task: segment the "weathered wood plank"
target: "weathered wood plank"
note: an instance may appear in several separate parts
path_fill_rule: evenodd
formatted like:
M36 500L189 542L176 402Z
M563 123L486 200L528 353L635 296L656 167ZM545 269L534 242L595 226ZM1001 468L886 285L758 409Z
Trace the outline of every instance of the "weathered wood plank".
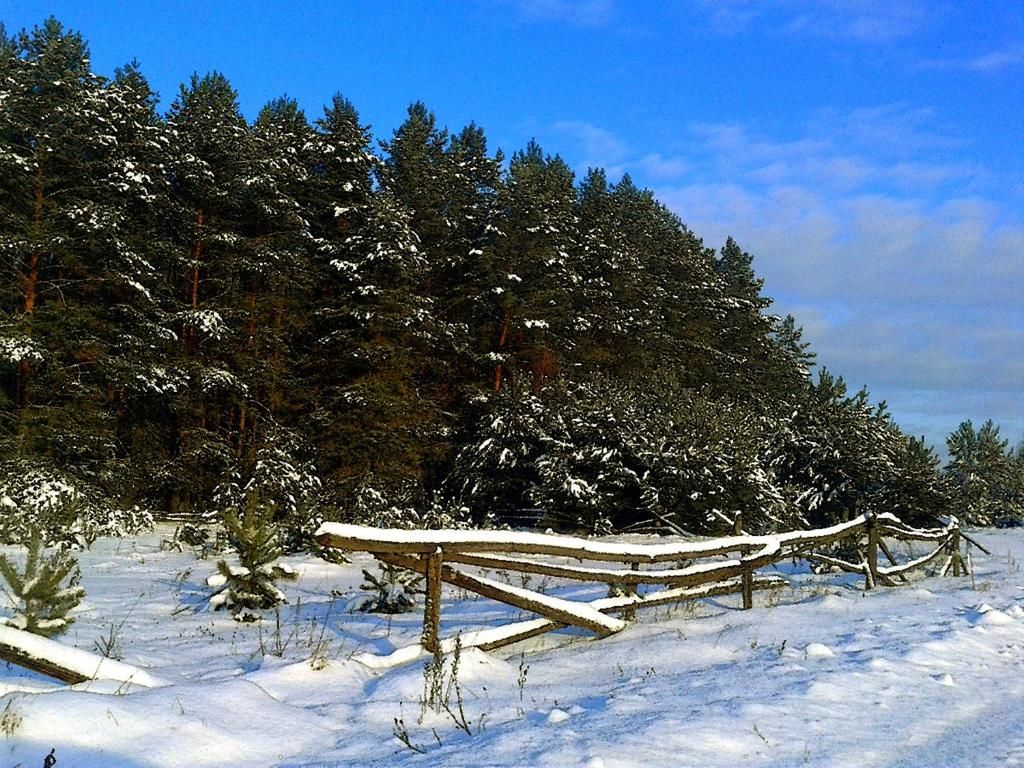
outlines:
M530 590L511 586L480 577L470 575L443 565L441 569L441 580L484 596L537 614L551 620L589 630L602 637L618 632L626 626L626 622L605 616L588 605L534 592ZM421 573L425 573L426 565L421 559L394 554L379 553L374 556L385 562L404 567Z
M622 612L671 604L688 600L693 600L738 593L742 588L742 583L738 578L729 581L706 584L695 587L667 588L646 596L631 595L603 598L591 602L590 605L603 612ZM563 628L567 625L552 622L542 625L535 622L522 622L522 630L510 632L506 637L476 646L486 651L493 650L549 632ZM781 587L788 583L785 579L771 575L753 577L751 585L751 589L756 591ZM509 625L510 629L518 629L518 625Z
M324 523L315 536L322 545L354 551L364 551L372 553L427 554L440 546L447 554L496 552L561 556L584 560L650 563L704 558L738 552L744 547L763 552L776 551L781 547L804 546L827 543L847 537L866 528L867 514L828 528L763 536L732 536L705 541L662 544L623 544L597 541L568 536L506 531L416 530L383 529L335 523ZM883 514L878 516L878 520L899 521L894 516Z
M873 589L876 585L878 581L878 553L879 527L874 517L870 517L867 522L867 539L866 566L865 589Z
M879 537L878 541L878 545L880 549L892 566L898 567L898 562L889 549L883 538ZM909 581L902 572L897 571L896 574L902 583L906 583Z
M948 553L947 542L942 542L935 550L923 556L907 562L901 565L890 567L879 567L879 573L888 576L896 576L925 566L944 554Z
M640 571L638 562L631 563L630 569L595 568L565 564L545 563L537 561L491 554L471 554L459 553L445 555L446 561L496 570L505 570L577 580L631 585L644 584L680 584L688 581L696 583L721 579L727 577L717 573L721 568L739 565L740 560L731 560L697 564L683 568Z
M961 577L961 566L962 564L960 554L960 533L959 528L954 527L950 533L949 548L953 559L952 563L953 567L953 577Z
M889 523L883 523L881 526L883 535L890 535L895 538L907 541L937 541L947 538L949 531L946 529L914 529L906 526Z

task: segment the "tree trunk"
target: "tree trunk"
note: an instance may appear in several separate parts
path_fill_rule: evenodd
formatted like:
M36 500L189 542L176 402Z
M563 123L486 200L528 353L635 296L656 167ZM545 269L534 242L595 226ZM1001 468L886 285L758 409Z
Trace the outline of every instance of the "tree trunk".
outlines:
M32 333L31 319L37 302L39 273L42 255L38 245L28 257L23 286L23 313L28 317L27 332ZM33 189L33 214L31 232L36 239L40 236L42 227L44 191L42 165L38 164ZM18 363L16 387L18 408L23 412L28 407L28 381L32 374L32 367L28 361L23 359Z
M238 435L236 449L236 458L241 459L245 442L246 428L246 423L247 411L246 404L243 400L239 406Z
M535 395L539 394L547 379L554 377L558 372L558 366L554 355L547 346L541 347L532 364L532 373L531 392Z
M249 316L247 326L247 330L248 336L247 341L247 345L250 351L254 348L255 343L256 325L257 301L257 291L255 281L253 281L249 294Z
M41 253L37 247L29 256L25 279L24 298L24 311L26 315L33 315L37 299L38 282ZM33 234L37 236L41 235L41 229L43 217L43 206L44 194L42 168L40 163L36 172L34 187L34 199L32 229Z
M504 312L502 326L502 330L498 342L496 351L500 354L505 348L507 344L510 326L511 314L511 308L506 306ZM502 362L498 362L495 371L493 390L496 393L500 391L502 384L504 367Z
M197 235L192 249L193 263L193 268L191 278L191 286L190 295L192 309L198 308L200 263L202 255L203 244L201 231L204 223L204 215L202 207L199 207L197 213Z

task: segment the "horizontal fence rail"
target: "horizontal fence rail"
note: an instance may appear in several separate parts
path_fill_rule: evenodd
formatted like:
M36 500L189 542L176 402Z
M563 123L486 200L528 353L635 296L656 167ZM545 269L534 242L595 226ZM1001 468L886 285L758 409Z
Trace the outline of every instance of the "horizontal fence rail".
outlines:
M742 594L743 608L752 608L754 591L782 586L788 582L776 574L756 573L783 560L802 559L864 576L866 589L907 580L906 575L945 557L940 573L968 574L970 561L960 553L965 541L985 550L962 531L955 517L939 528L919 529L907 525L894 515L868 513L832 527L770 535L742 534L742 518L735 520L735 535L713 539L655 544L614 543L561 535L506 531L452 530L397 530L325 522L315 534L322 546L370 554L383 563L412 570L426 578L426 596L422 647L433 654L447 649L452 643L440 637L441 586L446 583L536 614L541 618L461 635L460 645L491 650L567 626L583 628L602 638L622 630L641 608L728 594ZM585 602L552 596L454 568L452 564L480 569L538 575L617 586L622 594ZM932 543L934 549L926 555L899 562L886 540ZM855 562L818 550L852 539L860 560ZM644 584L662 588L642 595L637 589ZM581 564L558 562L550 558L572 559Z

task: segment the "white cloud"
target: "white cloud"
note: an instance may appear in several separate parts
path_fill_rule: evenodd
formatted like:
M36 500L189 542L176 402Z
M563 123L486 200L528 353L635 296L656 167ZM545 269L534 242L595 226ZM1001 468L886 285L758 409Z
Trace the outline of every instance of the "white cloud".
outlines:
M679 178L689 171L690 165L680 157L674 156L666 157L657 152L640 156L627 144L609 131L586 121L559 121L552 126L554 131L573 142L570 154L576 171L581 175L589 168L601 167L605 170L610 179L614 180L625 173L638 173L645 178L662 180Z
M828 136L832 144L851 145L884 157L901 156L924 150L954 149L964 147L965 140L938 124L939 116L930 108L913 107L897 102L847 110L828 108L817 111L808 122L807 131L813 135Z
M1000 50L996 50L973 58L967 62L966 68L974 71L987 72L997 71L1024 63L1024 45L1018 44Z
M996 73L1012 67L1024 64L1024 44L1018 43L1011 43L975 56L965 56L958 58L950 58L928 59L920 62L916 68L920 70L954 70L983 73Z
M620 175L622 171L621 162L629 156L630 151L625 143L608 131L585 121L561 121L553 125L554 130L575 142L574 156L579 158L577 164L578 170L584 171L590 167L603 167L611 176Z
M942 15L942 8L916 0L901 0L897 3L886 0L846 0L842 2L831 0L778 0L760 3L749 0L704 0L701 6L712 28L720 34L736 34L755 28L761 28L771 33L834 39L848 39L870 44L885 44L914 34L934 21L936 16Z
M603 166L611 176L628 170L710 246L720 247L730 235L755 256L755 269L766 279L765 294L776 299L775 312L794 314L821 363L856 387L867 384L874 398L888 400L897 421L939 446L960 420L992 418L1016 435L1024 424L1021 395L1024 378L1024 312L1019 294L1024 283L1024 219L1005 192L1015 183L997 170L960 159L966 144L930 110L890 104L842 112L822 109L801 125L770 133L737 122L691 124L677 146L687 146L685 160L673 154L639 153L613 133L589 122L560 122L555 130L575 143L566 149L567 159L578 166Z
M655 185L655 194L711 245L720 245L729 234L755 256L755 269L766 278L765 294L776 297L776 311L793 313L823 365L846 377L852 387L868 384L873 397L888 400L899 422L939 444L963 417L1004 423L1009 434L1021 434L1024 422L1020 387L1024 386L1024 316L1019 294L1024 283L1024 219L1004 196L1010 181L997 171L945 157L962 142L937 127L932 112L890 105L856 111L844 117L836 112L818 113L803 132L781 138L761 135L738 123L693 125L692 178ZM930 406L938 400L945 404L941 411Z
M558 22L584 27L603 27L614 21L616 8L614 0L508 0L523 18L533 21Z
M683 175L689 171L691 167L688 162L678 157L664 157L659 153L652 153L641 157L634 165L641 169L648 177L658 179L675 178Z

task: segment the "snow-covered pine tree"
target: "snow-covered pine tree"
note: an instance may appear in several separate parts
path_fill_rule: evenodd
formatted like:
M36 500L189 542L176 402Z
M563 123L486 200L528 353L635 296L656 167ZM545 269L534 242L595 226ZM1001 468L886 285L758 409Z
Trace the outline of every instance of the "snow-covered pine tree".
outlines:
M843 379L821 368L817 382L809 388L807 395L794 403L792 415L786 422L786 443L782 449L777 471L807 526L820 527L848 519L853 514L870 510L881 511L887 490L891 487L905 438L893 424L883 405L872 405L867 390L863 389L851 396Z
M113 83L91 73L85 41L51 19L5 48L0 117L0 250L7 273L0 296L8 317L3 329L4 363L13 374L4 377L12 417L2 421L4 428L13 429L21 455L42 454L116 496L131 498L120 440L128 388L146 369L145 361L158 351L164 329L155 300L159 280L151 264L160 242L154 223L154 202L162 194L162 180L156 171L162 135L152 111L151 95L137 71L122 69Z
M323 512L320 502L322 482L309 457L311 450L296 433L274 424L263 426L264 437L252 453L247 452L234 463L230 471L215 488L210 511L213 516L222 517L246 506L248 498L257 498L274 508L274 521L278 527L278 539L284 551L293 552L316 546L311 536L323 521Z
M976 430L971 420L961 422L956 430L947 437L949 460L942 472L953 488L954 513L967 525L991 525L1000 520L1013 518L1020 515L1020 505L1013 492L1012 462L1008 450L1008 442L999 436L999 427L989 420Z
M83 599L85 591L78 583L77 560L68 551L60 549L46 557L41 531L37 528L32 533L27 543L27 553L24 569L20 570L6 554L0 553L0 574L6 583L8 595L12 604L13 615L2 620L9 626L46 637L63 633L75 620L69 614Z
M810 380L811 368L816 357L815 353L810 350L810 344L803 339L803 329L796 324L795 318L791 314L784 317L772 316L773 327L770 336L775 348L770 356L770 369L766 371L771 390L780 400L805 391Z
M640 293L632 289L644 279L637 252L629 246L629 231L622 227L617 206L603 169L592 168L578 186L578 209L581 242L580 265L583 281L573 294L576 338L572 358L588 375L598 371L626 372L631 368L638 354L643 354L646 345L638 342L641 329L638 316Z
M716 319L716 339L720 350L738 362L725 372L721 386L731 393L743 396L752 392L765 393L771 386L770 375L781 350L773 340L774 320L765 313L772 302L761 293L764 281L756 276L752 267L753 257L742 248L729 236L714 264L716 274L722 283L722 298L720 314Z
M435 115L421 102L416 102L408 107L406 119L395 131L391 140L381 144L387 155L381 173L383 185L409 213L409 224L418 237L419 245L429 259L437 248L442 248L454 224L447 212L451 203L449 184L450 168L446 160L447 130L437 127Z
M502 153L489 156L485 134L479 126L471 124L452 136L444 156L448 203L445 215L449 225L446 238L428 254L430 267L429 286L440 342L429 369L430 376L447 408L459 408L485 388L493 368L491 344L486 332L486 324L493 311L494 286L500 283L496 268L496 248L504 235L498 227L497 197L501 184Z
M375 191L368 175L377 165L360 139L368 140L351 105L340 98L319 124L325 175L319 182L316 270L324 290L319 299L311 341L302 365L314 383L311 423L318 432L319 458L327 491L339 509L348 505L363 478L373 476L385 485L379 489L387 494L414 479L418 484L445 444L442 438L447 431L438 404L425 397L423 368L438 341L429 298L421 290L428 266L404 205L386 187Z
M492 343L493 389L496 393L509 386L515 392L528 390L536 395L557 374L562 356L571 344L575 328L572 295L581 282L578 259L580 238L576 213L576 195L573 172L559 156L545 156L540 146L532 140L525 150L515 153L510 160L508 174L498 196L500 216L497 226L504 235L497 244L490 324L487 331Z
M423 577L411 571L385 563L379 563L379 572L375 575L367 569L362 570L364 581L360 588L372 594L357 606L359 611L375 613L394 614L410 611L415 605L417 594L421 592Z
M295 361L302 343L308 336L309 312L315 277L311 261L315 245L310 223L308 185L320 162L316 135L295 101L281 98L268 103L260 112L252 132L253 161L248 165L241 202L241 236L236 263L240 290L236 302L236 347L233 370L247 383L251 399L263 407L254 409L245 401L239 403L235 428L236 457L261 445L274 429L261 429L260 414L269 411L268 425L291 419L295 402L308 396Z
M645 466L636 451L640 441L630 441L636 424L623 424L619 420L622 413L613 401L622 391L604 379L553 386L545 399L552 414L548 421L548 429L542 440L543 452L537 460L538 482L527 492L531 502L544 512L539 524L558 530L603 534L622 529L644 517Z
M555 416L539 397L526 393L516 396L506 391L499 394L489 412L480 418L475 431L466 439L443 482L444 494L453 507L465 511L465 515L475 526L493 526L497 524L529 525L537 521L542 511L535 508L529 494L539 481L537 460L542 456L549 429L548 421Z
M171 515L195 515L203 512L217 481L225 474L238 448L231 438L241 406L250 394L250 385L239 376L231 359L237 349L238 331L233 320L241 311L240 261L243 238L243 199L255 154L250 129L240 111L236 93L224 76L214 72L182 86L168 113L169 146L167 166L173 193L168 223L172 231L175 258L166 265L167 281L173 290L173 308L180 340L173 362L176 391L164 490Z
M942 516L948 515L954 506L954 498L948 478L942 477L939 472L940 460L934 450L924 442L924 438L910 437L905 438L902 448L895 457L895 470L890 480L881 491L880 508L893 513L909 524L924 527L934 527Z
M241 509L226 510L222 518L230 543L238 554L239 562L237 566L222 560L217 563L218 572L208 579L206 584L218 590L210 599L210 605L215 609L228 608L239 622L253 622L263 618L259 612L287 602L285 595L275 584L280 578L294 578L294 573L289 566L277 562L282 553L278 537L279 531L274 521L275 513L274 505L262 501L254 494L250 494Z
M437 125L434 115L421 103L414 103L390 141L381 143L387 154L380 174L381 184L405 210L423 260L415 289L427 312L417 338L417 360L412 373L421 388L440 407L435 432L448 436L461 425L451 416L479 391L483 382L482 369L491 369L489 341L481 328L492 305L494 278L494 245L501 234L495 224L496 193L500 184L501 156L489 157L484 131L472 123L454 135ZM449 440L435 440L438 461L448 459L451 448Z

